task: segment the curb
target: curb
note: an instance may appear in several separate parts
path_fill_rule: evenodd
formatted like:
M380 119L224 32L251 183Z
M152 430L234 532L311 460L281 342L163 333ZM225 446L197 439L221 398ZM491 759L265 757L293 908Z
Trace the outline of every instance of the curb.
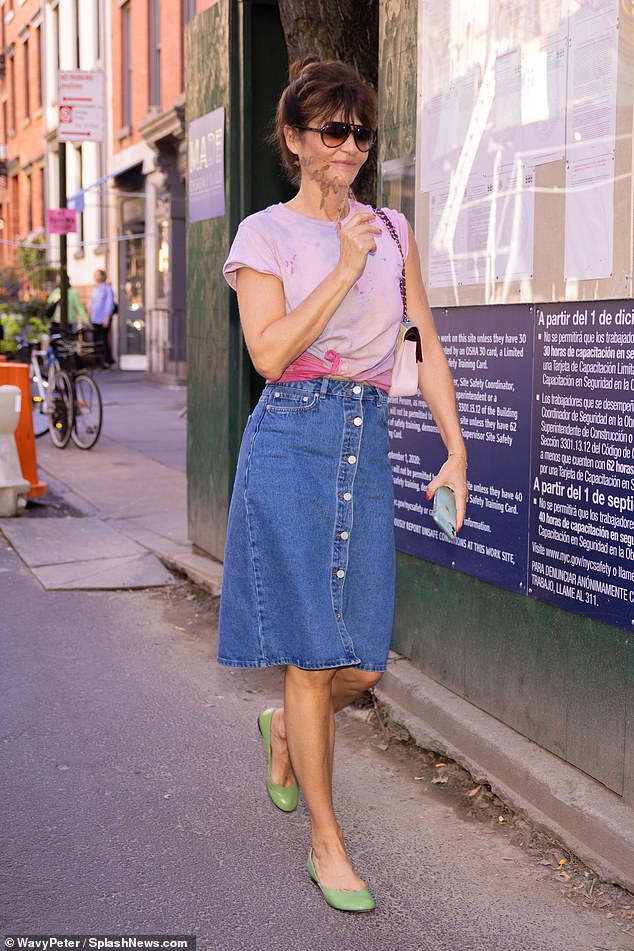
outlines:
M189 580L208 591L215 597L220 597L222 578L222 564L213 560L207 556L199 554L194 551L186 554L169 555L154 549L154 553L163 563L169 569L185 575Z
M395 721L405 727L419 745L450 757L466 769L477 783L487 783L496 795L542 830L555 836L580 859L607 881L634 892L634 809L600 783L431 679L401 655L391 652L387 672L373 690Z

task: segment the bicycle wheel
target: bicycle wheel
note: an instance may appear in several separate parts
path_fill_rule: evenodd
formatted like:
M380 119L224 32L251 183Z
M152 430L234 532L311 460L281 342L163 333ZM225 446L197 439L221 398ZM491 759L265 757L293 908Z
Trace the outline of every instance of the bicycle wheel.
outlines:
M99 389L93 378L86 373L80 372L74 378L74 418L71 435L74 443L81 449L87 450L93 447L97 441L101 431L103 414L101 397Z
M73 418L73 394L70 379L66 373L53 364L49 368L48 378L47 399L48 427L52 441L56 447L63 448L67 445L71 437Z
M42 371L39 364L35 367L32 361L29 362L30 372L30 386L34 436L38 438L48 432L48 419L46 407L46 396L42 397L42 382L44 394L46 394L47 381L42 379Z

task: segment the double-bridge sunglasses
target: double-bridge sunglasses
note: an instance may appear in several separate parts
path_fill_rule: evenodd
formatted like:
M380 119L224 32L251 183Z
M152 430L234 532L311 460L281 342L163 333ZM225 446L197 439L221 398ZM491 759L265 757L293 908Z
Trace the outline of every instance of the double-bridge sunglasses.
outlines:
M322 142L327 148L336 148L342 145L352 133L357 148L363 152L368 152L375 140L376 134L374 130L364 126L338 121L332 121L326 123L319 128L295 126L298 130L315 132L320 134Z

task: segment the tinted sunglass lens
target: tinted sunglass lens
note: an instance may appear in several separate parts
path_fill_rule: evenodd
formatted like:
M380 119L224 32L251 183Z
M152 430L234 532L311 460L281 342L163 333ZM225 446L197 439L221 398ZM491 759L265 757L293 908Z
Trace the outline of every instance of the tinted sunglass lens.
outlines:
M342 144L348 136L350 131L349 127L347 123L339 122L331 122L326 124L321 128L322 142L328 147L335 147Z
M363 127L354 127L354 137L357 147L362 151L368 151L374 141L374 133L371 129Z

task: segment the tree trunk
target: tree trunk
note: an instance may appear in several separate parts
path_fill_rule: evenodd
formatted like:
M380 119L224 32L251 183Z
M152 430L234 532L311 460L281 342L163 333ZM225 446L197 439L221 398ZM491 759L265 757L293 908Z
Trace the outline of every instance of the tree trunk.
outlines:
M363 78L377 88L378 72L378 28L379 0L297 0L277 0L288 51L289 63L309 55L318 55L325 59L337 59L355 66ZM373 205L376 201L376 147L374 147L354 184L354 194L360 200Z

